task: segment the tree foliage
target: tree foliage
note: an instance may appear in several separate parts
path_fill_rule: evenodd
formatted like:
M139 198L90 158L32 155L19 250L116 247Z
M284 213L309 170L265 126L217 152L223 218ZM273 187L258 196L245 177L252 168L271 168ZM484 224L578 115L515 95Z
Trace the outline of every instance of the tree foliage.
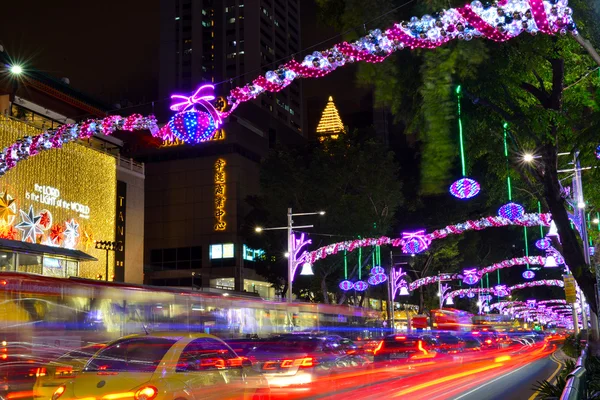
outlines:
M557 153L581 151L582 162L596 163L591 152L598 145L600 86L595 63L588 53L571 36L557 37L523 35L508 42L497 43L481 40L469 42L454 42L434 50L400 52L381 65L361 65L358 75L359 83L373 86L377 102L388 106L397 119L404 121L409 133L419 136L422 155L420 191L425 194L441 194L456 175L457 163L455 89L459 83L463 88L465 108L464 113L467 136L467 151L473 163L487 163L498 179L483 184L485 189L503 185L507 174L511 174L518 200L530 205L529 210L539 201L552 213L562 239L562 251L579 284L588 298L594 298L594 278L585 262L580 241L569 220L562 178L557 171L569 162L559 158ZM357 26L357 20L365 18L364 7L351 0L318 0L324 11L324 19L345 30ZM600 43L597 24L598 15L587 1L572 0L570 4L580 31L596 46ZM434 12L449 5L445 0L418 1L415 6L395 9L393 18L408 19L411 13L418 15ZM502 156L503 122L509 122L510 173ZM374 1L369 16L394 9L388 1ZM597 207L600 201L596 187L586 188L589 208ZM536 157L532 164L522 163L522 154L532 152ZM597 179L598 171L592 171L584 179ZM462 5L462 1L450 1L452 6ZM399 7L400 1L391 3ZM387 25L376 23L381 28Z
M326 216L294 217L295 225L315 224L315 228L311 233L314 248L334 242L362 237L372 237L388 234L395 221L396 213L403 200L398 164L387 147L371 138L373 133L352 131L324 144L311 144L298 148L277 148L265 159L261 167L261 197L249 199L255 210L248 222L249 226L285 226L287 208L291 207L294 213L321 211L326 211ZM341 255L337 257L330 257L315 266L316 282L312 283L312 293L322 292L313 299L329 302L326 294L328 285L339 281L343 274L343 260ZM285 235L273 232L270 239L278 235L283 238L271 249L273 254L281 254L285 246ZM357 254L349 254L350 273L357 270ZM279 277L286 276L280 259L280 267L263 267L279 270ZM372 265L368 260L369 251L364 251L363 266ZM271 241L265 240L260 247L266 247ZM302 289L302 283L297 289Z

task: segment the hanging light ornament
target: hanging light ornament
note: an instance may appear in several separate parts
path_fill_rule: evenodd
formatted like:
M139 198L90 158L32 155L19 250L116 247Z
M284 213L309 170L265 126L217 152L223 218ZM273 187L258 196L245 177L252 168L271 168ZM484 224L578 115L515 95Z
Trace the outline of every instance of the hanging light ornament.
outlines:
M450 193L455 197L461 199L469 199L476 196L480 191L480 184L474 180L466 177L466 166L464 144L463 130L461 106L462 91L460 85L456 87L457 103L457 113L459 132L460 153L463 178L456 181L450 186Z
M516 203L511 202L504 205L498 210L498 215L504 218L511 220L515 220L521 218L525 212L524 207Z
M526 279L533 279L535 277L535 273L534 272L530 270L527 270L523 272L522 276Z
M463 282L469 285L473 285L477 283L479 280L479 278L477 274L477 269L473 268L475 269L465 269L463 272Z
M596 158L600 160L600 145L598 145L595 151L595 154Z
M174 95L170 98L176 102L170 106L170 109L177 112L163 129L163 135L168 137L170 133L175 138L186 143L195 144L211 140L217 130L222 122L221 115L210 102L215 99L213 85L203 85L190 97L179 95ZM203 111L197 110L199 106Z
M339 286L341 290L346 291L348 291L352 289L354 285L353 284L352 282L348 280L343 280L345 281L340 282Z
M546 250L550 248L551 244L550 240L544 238L542 239L537 240L535 244L538 249L542 250Z
M471 291L470 290L467 294L468 299L469 298L473 298L475 297L475 293Z
M402 232L402 249L403 253L408 254L417 254L422 252L428 249L431 243L431 239L426 235L424 230L413 232Z
M385 269L379 266L376 266L372 268L370 272L373 275L381 274L385 273Z
M368 287L369 286L366 282L362 281L357 281L353 286L356 291L361 291L359 292L365 291Z

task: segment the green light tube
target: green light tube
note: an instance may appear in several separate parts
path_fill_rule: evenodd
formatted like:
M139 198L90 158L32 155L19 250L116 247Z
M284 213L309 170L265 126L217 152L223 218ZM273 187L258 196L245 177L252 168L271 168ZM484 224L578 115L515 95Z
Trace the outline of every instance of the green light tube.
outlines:
M503 134L504 152L506 160L507 183L508 194L508 198L509 202L512 201L512 189L510 173L509 164L509 158L507 138L508 130L508 123L504 122L503 127Z
M528 258L529 254L528 237L527 232L527 228L525 225L524 230L524 236L525 250L525 254ZM528 262L527 265L527 269L530 269L530 266Z
M457 112L458 119L459 133L460 151L461 157L462 173L463 177L466 177L466 169L465 154L464 147L463 126L462 122L461 101L462 96L461 91L461 87L460 85L456 87L457 101L457 105L458 103Z
M345 280L349 279L348 278L348 267L347 256L347 252L345 249L344 254L344 272Z
M362 248L359 247L358 264L358 279L361 280L361 276L362 276L361 272L362 268Z
M543 226L541 225L539 226L540 230L540 238L543 239L544 237L544 233ZM541 202L539 200L538 203L538 213L541 214L542 212L541 206Z

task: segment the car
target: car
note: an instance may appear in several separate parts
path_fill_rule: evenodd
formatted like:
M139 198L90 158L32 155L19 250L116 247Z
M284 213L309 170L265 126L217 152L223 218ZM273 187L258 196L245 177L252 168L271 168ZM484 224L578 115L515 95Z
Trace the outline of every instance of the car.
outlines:
M383 363L387 364L392 363L410 363L426 361L430 361L438 355L436 346L431 338L417 335L405 334L407 335L390 335L384 338L373 352L375 365Z
M267 339L251 338L239 339L224 340L234 351L234 352L240 356L245 356L252 350L258 347L267 341Z
M299 391L318 390L318 386L347 368L369 365L368 359L359 355L348 355L339 337L329 335L309 334L285 334L274 337L248 353L247 357L251 362L254 370L263 374L268 381L271 388L286 388L292 391Z
M78 375L57 388L51 398L52 400L89 399L155 400L172 399L185 400L208 399L269 399L270 392L267 382L261 375L254 372L249 361L239 356L222 340L212 335L200 333L166 333L137 334L124 337L110 343L94 355L86 364Z
M89 359L99 350L105 347L105 344L92 344L70 352L48 363L36 370L36 380L33 389L33 395L34 399L47 399L51 398L56 389L67 380L76 376L83 368Z
M465 348L465 342L459 337L454 335L448 334L440 334L435 336L438 343L438 352L446 354L455 354L464 352Z

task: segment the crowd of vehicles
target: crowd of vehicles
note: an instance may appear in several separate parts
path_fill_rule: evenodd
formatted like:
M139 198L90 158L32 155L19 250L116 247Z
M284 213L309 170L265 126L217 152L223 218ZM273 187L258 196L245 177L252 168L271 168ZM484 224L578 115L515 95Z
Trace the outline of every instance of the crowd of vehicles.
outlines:
M373 325L377 314L350 307L304 304L288 304L237 297L78 280L57 279L23 274L0 274L0 294L3 306L0 315L0 399L105 400L130 399L138 400L173 399L179 400L206 399L268 399L280 393L285 397L293 391L305 395L334 390L345 381L353 385L356 375L374 377L379 368L425 363L462 362L513 346L530 346L546 339L543 334L532 332L498 332L489 327L467 328L467 313L450 310L434 310L432 319L440 329L417 329L405 334L393 334Z

